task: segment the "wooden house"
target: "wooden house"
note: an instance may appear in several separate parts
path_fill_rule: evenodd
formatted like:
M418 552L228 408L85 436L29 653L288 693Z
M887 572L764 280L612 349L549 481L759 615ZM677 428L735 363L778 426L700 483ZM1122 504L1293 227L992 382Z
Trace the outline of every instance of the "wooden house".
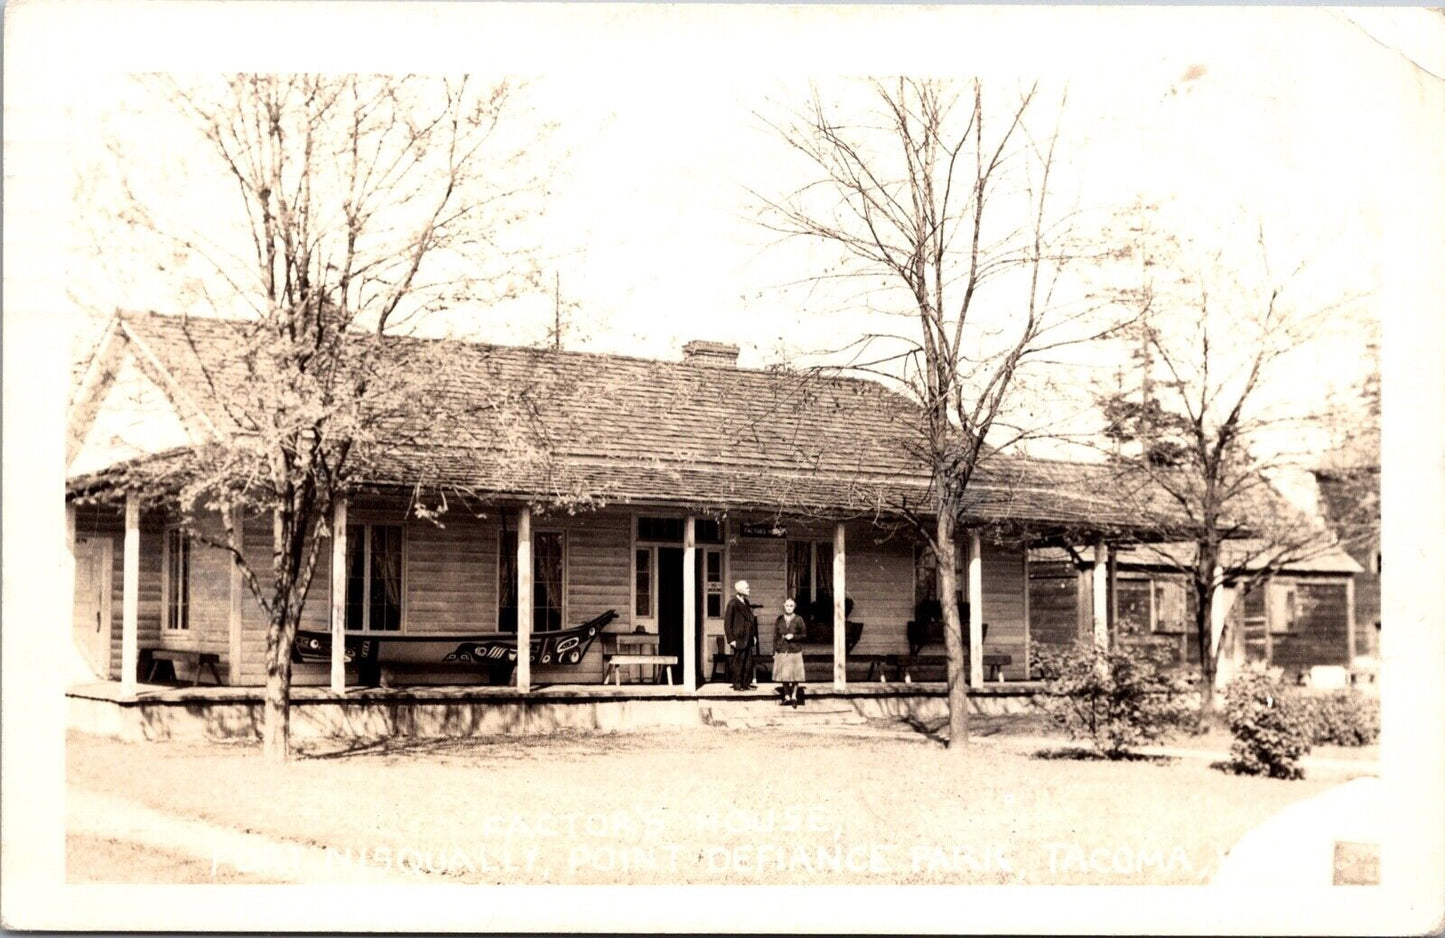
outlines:
M409 439L376 459L337 512L334 529L346 535L324 549L304 611L302 629L337 638L322 659L298 662L293 682L342 689L362 679L360 662L345 657L357 639L449 641L517 633L516 643L615 613L596 640L577 646L579 660L518 655L514 687L524 694L535 685L599 685L609 677L608 658L627 643L679 661L674 678L690 690L708 679L733 582L747 579L760 612L762 653L771 651L773 619L788 594L817 609L814 623L831 636L815 648L809 677L834 684L895 679L884 665L910 652L907 628L922 600L937 599L937 571L903 518L928 505L929 474L910 455L914 404L872 381L738 367L736 346L694 341L679 362L414 338L405 342L445 341L453 371L441 392L464 400L484 388L519 388L552 443L545 459L520 468L499 463L484 412L476 426L429 426L427 402L418 402ZM75 565L74 637L97 675L132 693L148 658L172 658L182 680L209 663L225 685L263 684L266 620L230 557L197 535L221 532L221 515L204 515L190 533L171 509L146 507L127 487L127 467L168 459L225 430L227 395L238 394L234 325L222 320L125 313L111 321L75 398L70 425L68 506ZM999 455L988 460L972 483L959 569L967 603L972 684L983 682L983 658L1008 659L995 676L1004 681L1026 680L1030 640L1029 541L1041 537L1140 537L1129 506L1109 504L1091 467ZM389 680L413 684L482 684L484 673L463 655L396 668ZM272 519L236 508L242 517L243 551L259 569L268 565ZM416 511L421 479L451 501ZM863 625L850 648L845 617Z
M1195 552L1190 544L1133 545L1114 551L1106 560L1109 570L1096 565L1091 552L1053 547L1031 549L1029 590L1033 641L1056 645L1069 644L1092 633L1096 586L1101 586L1108 633L1114 646L1151 648L1164 662L1196 665L1200 656L1194 623L1195 597L1178 564L1191 564ZM1221 679L1243 662L1262 661L1296 679L1317 665L1350 666L1356 626L1354 611L1355 579L1362 569L1343 549L1331 546L1294 561L1242 592L1228 585L1219 596L1225 611ZM1244 541L1225 544L1225 564L1248 571L1261 569L1259 544Z

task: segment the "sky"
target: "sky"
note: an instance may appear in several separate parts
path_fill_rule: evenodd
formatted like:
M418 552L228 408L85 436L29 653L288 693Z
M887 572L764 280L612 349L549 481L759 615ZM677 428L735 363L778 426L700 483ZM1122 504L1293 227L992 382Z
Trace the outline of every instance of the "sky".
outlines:
M1397 152L1379 143L1421 118L1410 90L1439 63L1440 17L1418 11L1005 8L910 10L870 7L606 7L577 10L465 6L367 7L367 18L304 5L286 8L289 28L351 37L319 49L284 43L263 50L238 40L220 48L163 42L164 28L194 36L268 37L269 22L242 13L161 3L106 23L106 8L63 3L134 43L106 42L93 63L36 102L54 108L38 146L57 191L71 190L54 222L67 246L56 304L82 338L115 306L166 308L169 300L137 263L95 231L75 182L112 159L108 143L169 179L189 143L163 113L137 98L129 77L139 71L213 72L219 69L427 70L527 78L528 119L556 122L544 158L554 170L545 216L535 223L545 281L566 305L568 348L675 359L692 338L737 343L744 366L835 361L824 353L863 333L900 328L899 320L812 278L834 260L826 248L781 238L760 225L756 193L775 198L807 180L766 122L784 118L816 88L826 100L856 100L858 77L902 71L964 80L978 74L990 89L1010 89L1037 78L1050 96L1062 95L1059 196L1096 218L1141 199L1167 205L1169 229L1204 251L1247 243L1253 226L1263 227L1280 262L1310 261L1300 287L1321 298L1360 297L1303 362L1289 395L1320 398L1370 368L1358 319L1376 319L1399 186ZM518 304L435 321L427 328L499 342L545 342L556 298L546 291ZM189 213L203 214L211 196L176 177L170 193Z

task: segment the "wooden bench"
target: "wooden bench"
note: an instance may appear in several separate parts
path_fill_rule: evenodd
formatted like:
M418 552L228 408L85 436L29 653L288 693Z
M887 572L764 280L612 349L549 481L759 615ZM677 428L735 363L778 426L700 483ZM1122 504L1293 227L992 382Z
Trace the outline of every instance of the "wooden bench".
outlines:
M913 670L929 667L947 666L947 655L924 655L921 650L928 645L942 645L945 641L941 607L937 600L924 600L917 605L915 619L907 622L906 629L909 645L909 655L892 655L890 663L900 681L911 682ZM1012 664L1012 655L984 653L983 658L986 681L1002 681L1002 668ZM965 661L968 657L967 640L967 626L969 615L969 603L960 600L958 605L959 615L965 631ZM981 626L980 644L987 643L989 624L985 621Z
M143 653L146 657L145 681L150 684L159 680L178 681L175 667L175 663L186 663L192 666L192 686L198 686L203 669L209 668L214 682L218 686L222 684L218 671L220 654L181 649L145 649Z
M665 669L669 685L674 685L672 668L678 664L678 656L650 654L611 654L605 659L608 671L604 678L605 684L608 677L613 677L616 685L621 686L621 668L631 666L659 666Z
M913 679L913 672L927 668L942 668L946 670L948 660L946 655L894 655L888 656L888 666L893 668L897 680L910 684ZM1002 681L1002 668L1012 664L1012 656L1005 654L986 654L982 656L986 681Z

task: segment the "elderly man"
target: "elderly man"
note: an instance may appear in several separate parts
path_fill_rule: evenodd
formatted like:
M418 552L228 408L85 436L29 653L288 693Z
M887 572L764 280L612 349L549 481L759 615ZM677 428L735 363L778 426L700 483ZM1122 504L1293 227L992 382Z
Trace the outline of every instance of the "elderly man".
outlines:
M724 614L725 639L731 652L730 673L733 690L740 691L755 687L754 680L753 649L757 632L757 618L749 602L750 588L746 581L738 581L735 585L735 595L729 602Z

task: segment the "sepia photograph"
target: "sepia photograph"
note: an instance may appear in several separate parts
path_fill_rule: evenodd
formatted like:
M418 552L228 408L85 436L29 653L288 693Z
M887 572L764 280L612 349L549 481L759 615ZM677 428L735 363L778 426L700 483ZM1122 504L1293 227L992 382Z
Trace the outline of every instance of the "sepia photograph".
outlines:
M1445 925L1445 714L1439 610L1445 279L1445 13L1433 9L626 4L54 2L10 4L5 41L3 920L7 928L164 931L1430 933Z

